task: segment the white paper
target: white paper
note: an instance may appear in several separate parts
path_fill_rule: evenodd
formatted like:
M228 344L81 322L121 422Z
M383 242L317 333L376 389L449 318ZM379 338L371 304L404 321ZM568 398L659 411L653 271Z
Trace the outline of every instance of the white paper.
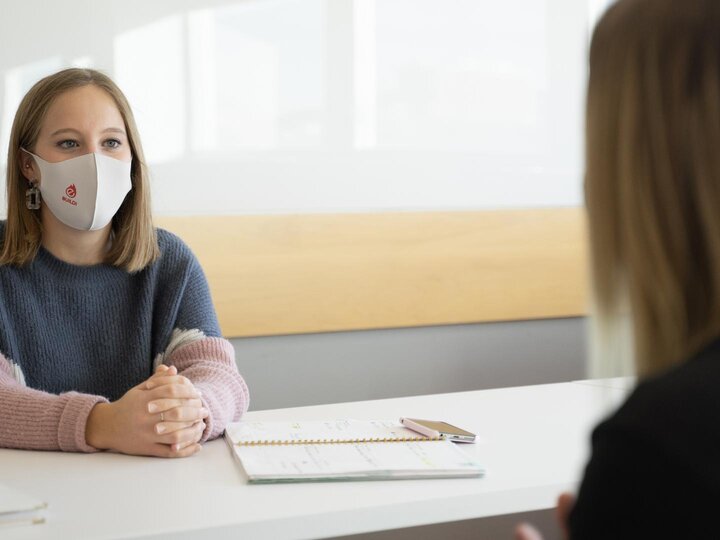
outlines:
M424 441L416 442L360 443L284 445L233 446L234 451L251 481L274 480L278 481L303 480L370 478L420 478L466 476L480 476L484 470L480 465L449 441Z

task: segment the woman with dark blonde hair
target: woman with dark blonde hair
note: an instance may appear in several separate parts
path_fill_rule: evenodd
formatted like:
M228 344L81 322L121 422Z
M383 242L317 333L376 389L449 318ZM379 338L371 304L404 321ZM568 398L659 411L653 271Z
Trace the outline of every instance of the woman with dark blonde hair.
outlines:
M717 538L715 510L720 497L720 2L713 0L620 0L607 11L595 30L590 51L590 72L587 102L586 190L598 339L612 341L628 310L638 387L618 411L595 429L592 438L592 454L574 506L567 494L560 499L559 512L571 538L585 539L658 538ZM518 538L536 538L529 530L520 528Z
M106 75L91 69L67 69L40 80L24 97L15 116L8 152L7 185L8 219L0 224L0 447L74 451L112 450L132 454L182 458L198 452L201 442L219 436L228 422L237 420L248 407L248 390L237 370L232 345L221 336L205 277L195 257L178 237L153 227L150 206L150 191L144 157L133 115L124 95Z

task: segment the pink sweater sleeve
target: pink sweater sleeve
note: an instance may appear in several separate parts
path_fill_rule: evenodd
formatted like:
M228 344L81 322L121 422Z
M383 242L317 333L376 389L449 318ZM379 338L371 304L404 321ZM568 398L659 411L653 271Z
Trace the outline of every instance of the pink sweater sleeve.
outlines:
M13 370L9 362L4 356L0 355L0 447L37 450L54 450L92 452L97 450L88 445L85 438L86 423L91 410L97 403L108 402L104 397L72 392L56 395L29 388L18 383L12 374Z
M230 342L222 338L206 337L177 348L163 362L168 365L175 365L179 373L191 380L196 388L201 391L203 404L210 412L202 441L211 440L221 435L228 423L238 421L249 405L249 393L247 385L238 371L235 359L234 348Z

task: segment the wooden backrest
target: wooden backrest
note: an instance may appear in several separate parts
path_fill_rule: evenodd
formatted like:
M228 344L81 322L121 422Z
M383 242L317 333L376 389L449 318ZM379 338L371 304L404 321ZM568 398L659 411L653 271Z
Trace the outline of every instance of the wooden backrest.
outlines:
M178 234L193 248L207 275L224 336L235 337L321 332L577 316L586 313L587 268L584 212L578 208L520 210L316 215L209 216L158 217L157 224Z

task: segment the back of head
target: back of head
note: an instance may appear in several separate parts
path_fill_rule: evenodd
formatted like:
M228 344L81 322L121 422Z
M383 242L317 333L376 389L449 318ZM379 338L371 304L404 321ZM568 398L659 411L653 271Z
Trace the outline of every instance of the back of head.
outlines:
M620 0L607 11L594 32L591 48L587 109L587 143L586 198L589 218L594 291L597 314L602 321L615 318L628 303L631 312L636 364L641 373L655 372L683 360L720 334L720 2L713 0Z

